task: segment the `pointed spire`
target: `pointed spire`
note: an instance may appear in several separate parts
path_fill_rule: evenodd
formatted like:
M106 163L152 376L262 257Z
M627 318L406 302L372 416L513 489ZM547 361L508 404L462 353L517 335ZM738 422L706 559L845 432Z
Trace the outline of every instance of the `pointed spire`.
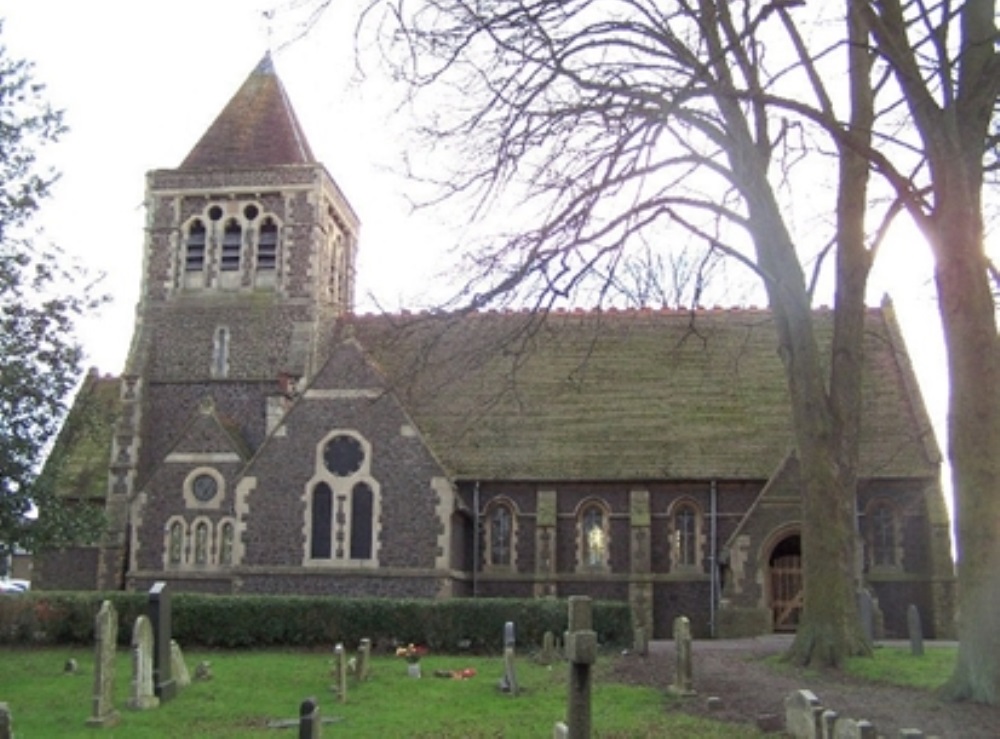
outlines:
M182 163L180 170L206 169L233 169L316 163L314 157L268 52L256 67Z

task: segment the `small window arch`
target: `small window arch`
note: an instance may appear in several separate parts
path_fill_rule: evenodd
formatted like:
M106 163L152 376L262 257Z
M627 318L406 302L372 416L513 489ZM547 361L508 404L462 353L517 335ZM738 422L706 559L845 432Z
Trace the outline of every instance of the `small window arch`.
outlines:
M512 503L506 500L492 502L485 512L485 540L483 549L485 556L485 564L487 568L512 568L515 562L516 511Z
M608 565L610 548L609 525L609 513L603 505L595 501L587 503L580 508L578 516L579 547L580 555L579 561L584 569L604 568Z
M277 262L278 227L272 218L269 217L264 220L260 227L258 240L257 257L257 269L260 271L275 271Z
M349 553L352 560L366 560L371 558L372 550L373 526L373 490L365 481L355 484L351 492L350 541Z
M222 326L216 328L214 335L213 348L213 356L211 370L211 376L215 378L223 378L228 377L229 361L230 332L228 327Z
M226 223L223 236L221 266L221 271L238 271L240 267L240 262L242 247L242 227L235 219L231 219Z
M180 567L183 562L183 556L185 533L185 525L179 520L175 520L169 525L168 542L168 562L171 567Z
M225 566L229 566L233 564L233 552L235 533L235 528L233 522L228 520L221 522L219 532L220 549L219 556L219 564Z
M869 505L867 512L868 523L866 541L870 566L874 568L892 568L899 565L899 554L898 549L899 543L898 518L896 510L892 503L886 500L876 500Z
M196 565L207 565L210 560L210 545L209 526L207 521L201 520L195 524L194 531L194 561Z
M205 265L206 233L206 229L201 219L196 219L189 225L185 245L185 272L199 272L203 270Z
M678 566L696 566L698 562L697 552L698 548L698 512L692 503L682 503L675 508L673 515L673 537L675 561Z
M332 526L333 496L331 488L325 483L320 483L313 489L312 496L311 547L310 556L314 559L330 559L332 555Z

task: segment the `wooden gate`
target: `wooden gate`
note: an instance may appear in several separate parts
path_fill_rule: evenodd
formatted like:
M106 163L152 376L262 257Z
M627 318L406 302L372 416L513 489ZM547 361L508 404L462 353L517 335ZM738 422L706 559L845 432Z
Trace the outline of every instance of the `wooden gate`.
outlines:
M801 556L797 554L787 554L773 558L771 565L771 603L773 616L774 631L794 631L798 625L803 603Z

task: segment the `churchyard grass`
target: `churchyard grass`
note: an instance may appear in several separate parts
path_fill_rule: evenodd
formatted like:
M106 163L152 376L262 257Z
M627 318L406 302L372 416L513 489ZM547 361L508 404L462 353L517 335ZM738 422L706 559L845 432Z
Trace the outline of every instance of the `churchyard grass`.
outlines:
M929 689L940 687L951 675L955 666L957 647L947 646L926 648L923 655L917 656L913 655L909 647L883 647L875 648L872 658L852 658L848 661L847 670L851 674L875 682Z
M301 701L313 695L319 702L322 716L339 718L338 725L325 727L326 733L362 737L535 737L551 735L553 723L565 718L567 683L565 663L542 667L523 657L517 660L517 677L523 694L515 698L499 693L496 685L503 672L502 658L430 655L421 660L422 679L407 678L405 660L393 657L374 657L371 681L360 685L349 679L348 702L340 705L330 690L332 651L193 651L184 654L191 673L202 659L211 662L213 680L191 683L177 698L152 710L133 712L126 708L130 670L129 653L118 650L115 705L122 712L119 727L102 730L102 736L139 738L171 736L198 737L293 736L298 729L268 729L269 721L296 718ZM95 731L83 725L90 712L93 675L93 651L76 648L7 649L0 652L0 700L10 705L18 738L93 736ZM595 736L610 738L666 736L732 737L760 736L755 729L707 721L664 709L671 699L655 689L616 684L610 676L611 655L598 659L592 711ZM477 676L464 681L432 677L433 671L471 668ZM72 657L80 665L77 675L63 674L63 665Z

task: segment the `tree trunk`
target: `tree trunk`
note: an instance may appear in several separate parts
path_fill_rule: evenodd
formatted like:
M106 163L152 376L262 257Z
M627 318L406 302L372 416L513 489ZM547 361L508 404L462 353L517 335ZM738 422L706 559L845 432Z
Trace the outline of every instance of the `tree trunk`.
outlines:
M950 698L1000 704L1000 361L994 303L990 293L978 217L961 205L975 202L957 196L950 207L941 208L937 231L932 236L937 254L947 254L947 258L937 260L936 278L940 312L948 357L951 388L949 402L948 441L953 480L958 551L959 652L954 674L943 690Z

